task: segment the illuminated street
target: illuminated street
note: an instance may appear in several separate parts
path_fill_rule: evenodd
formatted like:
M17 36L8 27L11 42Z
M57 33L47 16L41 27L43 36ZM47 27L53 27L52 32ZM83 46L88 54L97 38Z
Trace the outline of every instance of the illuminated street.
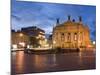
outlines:
M17 51L10 53L12 54L11 63L12 61L11 67L12 75L19 74L30 73L45 72L65 71L80 70L94 69L96 68L95 65L95 51L80 52L78 53L79 52L69 53L53 54L37 54L39 55L35 54L27 54L22 51Z

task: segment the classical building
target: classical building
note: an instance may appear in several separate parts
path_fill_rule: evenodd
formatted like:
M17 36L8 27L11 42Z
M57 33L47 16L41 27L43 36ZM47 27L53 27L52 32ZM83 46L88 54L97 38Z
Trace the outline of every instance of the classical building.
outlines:
M82 18L80 16L79 18L79 22L75 22L74 18L72 21L70 18L70 16L68 16L68 20L65 22L61 24L59 24L59 20L57 20L57 24L53 29L53 37L52 35L53 42L53 46L54 48L58 47L63 48L77 48L86 47L90 47L91 46L90 33L88 26L83 24L82 22Z

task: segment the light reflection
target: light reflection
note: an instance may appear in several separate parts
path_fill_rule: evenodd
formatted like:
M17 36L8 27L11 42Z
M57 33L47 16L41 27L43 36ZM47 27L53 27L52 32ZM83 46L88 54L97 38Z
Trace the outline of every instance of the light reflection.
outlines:
M57 65L56 60L57 62L56 54L53 54L53 65Z
M47 59L48 59L46 64L51 66L48 67L53 67L57 65L57 59L56 54L53 54L47 57Z
M82 62L82 51L80 51L79 54L79 63L81 66Z
M47 66L50 67L52 67L58 64L55 62L57 61L56 56L56 54L54 54L50 56L40 55L35 55L34 59L35 57L34 62L35 62L34 65L35 67L40 69L44 67L48 67ZM48 66L48 65L49 65L49 66Z
M16 68L20 71L22 71L24 66L23 67L24 59L24 53L25 52L21 51L20 52L16 54L16 58L17 62L15 63L17 64Z
M16 68L12 70L14 71L14 70L18 73L22 73L37 72L43 72L49 70L47 71L51 71L51 69L53 70L54 68L54 72L56 69L57 71L59 66L59 69L65 69L63 68L67 69L71 69L70 70L74 68L75 66L77 70L78 69L82 68L80 69L90 68L90 66L93 67L95 67L93 63L95 63L94 58L92 57L94 57L93 53L87 52L83 52L83 51L75 53L71 53L57 54L38 54L40 55L34 54L29 54L31 55L27 54L23 54L25 53L22 51L18 51L14 57L16 57L16 58L12 60L15 61L11 64ZM88 62L90 64L87 64ZM87 57L88 54L88 59ZM86 64L84 64L85 62Z
M37 68L43 68L45 65L46 60L47 60L45 56L35 55L35 60L34 58L35 64L33 65Z
M12 53L13 57L16 55L16 52L14 52Z

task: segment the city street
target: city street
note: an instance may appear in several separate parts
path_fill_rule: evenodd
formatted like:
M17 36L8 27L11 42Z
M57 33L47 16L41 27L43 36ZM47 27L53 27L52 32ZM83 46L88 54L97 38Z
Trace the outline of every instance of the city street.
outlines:
M12 52L11 55L11 71L12 75L19 74L35 73L46 72L64 71L82 70L84 70L95 69L96 67L96 66L95 63L96 65L95 59L96 61L95 54L96 56L95 51L91 51L79 52L69 53L53 54L28 54L23 52L25 51L14 51L16 52Z

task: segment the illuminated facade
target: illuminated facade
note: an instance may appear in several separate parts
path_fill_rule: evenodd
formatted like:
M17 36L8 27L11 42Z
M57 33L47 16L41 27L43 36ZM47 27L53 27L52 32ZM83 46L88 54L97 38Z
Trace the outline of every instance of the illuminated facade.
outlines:
M11 37L12 43L12 48L18 48L29 47L33 48L38 47L43 47L41 48L46 47L47 47L47 39L45 38L45 34L44 30L40 29L36 27L25 27L27 28L23 28L19 31L15 32L15 30L12 30L12 37L11 35L12 39Z
M29 44L29 38L27 34L26 36L26 34L19 31L17 32L12 32L11 41L11 43L12 49L23 48L27 45Z
M45 31L41 29L36 27L37 26L34 26L30 27L26 27L21 29L21 31L25 33L29 36L30 40L30 44L34 46L32 47L45 47L46 44Z
M57 24L53 29L53 37L52 35L53 42L53 46L54 48L58 47L63 48L77 48L86 47L90 47L91 45L90 34L88 26L87 26L82 23L82 19L83 18L79 17L79 22L75 22L74 18L71 22L70 17L69 15L68 17L68 21L64 22L63 24L59 24L59 20L57 20Z

